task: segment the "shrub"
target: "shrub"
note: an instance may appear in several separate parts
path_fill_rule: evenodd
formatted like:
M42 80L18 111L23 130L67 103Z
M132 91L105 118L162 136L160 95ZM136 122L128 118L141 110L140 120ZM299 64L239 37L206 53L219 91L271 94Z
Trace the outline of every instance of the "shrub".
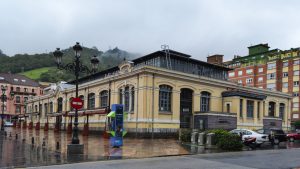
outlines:
M241 150L243 145L242 144L239 136L237 135L232 134L227 131L223 129L216 129L212 130L208 130L207 133L214 133L215 135L214 141L219 148L223 150L231 150L236 151Z
M179 135L181 142L190 142L191 140L191 130L189 129L182 129L180 132L180 137Z

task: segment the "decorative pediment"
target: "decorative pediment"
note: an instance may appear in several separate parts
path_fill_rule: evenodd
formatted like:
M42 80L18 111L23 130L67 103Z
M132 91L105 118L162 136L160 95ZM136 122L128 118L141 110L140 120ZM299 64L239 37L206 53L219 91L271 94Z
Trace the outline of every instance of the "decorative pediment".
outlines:
M127 61L125 61L118 66L120 70L121 75L123 73L127 73L132 71L133 66L133 62Z

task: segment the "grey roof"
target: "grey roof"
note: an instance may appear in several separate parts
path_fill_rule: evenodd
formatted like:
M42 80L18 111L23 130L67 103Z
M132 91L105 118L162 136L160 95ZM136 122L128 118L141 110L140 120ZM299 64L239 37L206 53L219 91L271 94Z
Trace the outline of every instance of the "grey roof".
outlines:
M5 73L0 73L0 83L6 83L15 85L30 86L34 87L38 87L40 86L39 83L25 76L17 74Z

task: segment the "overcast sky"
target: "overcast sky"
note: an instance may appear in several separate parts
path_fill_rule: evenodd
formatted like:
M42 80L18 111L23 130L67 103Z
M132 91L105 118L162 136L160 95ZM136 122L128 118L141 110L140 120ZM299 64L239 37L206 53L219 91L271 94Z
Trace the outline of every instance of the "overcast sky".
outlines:
M158 50L162 44L168 44L171 49L190 54L196 59L206 60L207 55L214 54L225 54L225 60L232 58L234 54L246 55L248 46L260 43L268 43L273 48L288 49L294 47L300 47L300 1L294 0L109 0L105 1L97 0L1 0L0 5L0 48L5 54L12 55L19 53L39 53L52 51L57 47L66 48L73 45L78 41L88 47L96 46L100 50L106 50L117 46L121 49L136 53L145 54Z

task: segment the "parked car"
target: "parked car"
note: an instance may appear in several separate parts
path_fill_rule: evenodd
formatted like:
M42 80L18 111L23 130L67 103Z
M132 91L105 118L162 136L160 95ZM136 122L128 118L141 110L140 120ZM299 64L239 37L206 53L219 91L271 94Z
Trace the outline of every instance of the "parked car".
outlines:
M229 132L231 133L240 135L243 142L246 140L244 139L254 138L252 137L256 138L255 144L256 143L258 145L263 144L261 143L268 142L269 140L268 135L264 134L261 134L255 131L246 129L235 129Z
M13 125L14 124L8 121L5 121L4 124L5 127L12 127Z
M278 143L287 141L287 139L286 135L282 129L276 128L270 128L268 129L261 129L257 130L257 132L263 134L267 134L269 137L269 141L273 144L280 144Z
M291 142L293 142L295 140L300 140L300 131L298 131L296 132L287 134L287 139Z

